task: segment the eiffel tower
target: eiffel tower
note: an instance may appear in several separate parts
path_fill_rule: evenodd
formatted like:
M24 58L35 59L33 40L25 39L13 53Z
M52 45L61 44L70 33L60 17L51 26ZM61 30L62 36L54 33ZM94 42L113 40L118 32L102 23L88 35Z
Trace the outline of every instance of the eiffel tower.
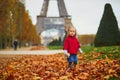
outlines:
M68 13L65 6L64 0L56 0L57 2L58 9L59 13L59 17L47 17L48 8L49 4L49 1L52 1L50 0L44 0L41 11L40 15L37 16L37 24L36 22L37 30L38 34L41 34L43 31L51 29L55 29L59 30L60 36L62 39L63 37L63 35L66 31L67 33L68 27L73 26L71 22L71 17L72 16L68 15Z

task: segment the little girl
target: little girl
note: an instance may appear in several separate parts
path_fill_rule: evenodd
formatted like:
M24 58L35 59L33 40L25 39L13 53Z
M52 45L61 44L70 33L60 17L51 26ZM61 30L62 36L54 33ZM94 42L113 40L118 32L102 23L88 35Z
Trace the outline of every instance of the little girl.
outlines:
M82 53L84 52L81 50L81 47L76 37L76 31L75 27L69 27L68 32L68 34L64 42L64 46L63 47L65 56L67 56L69 64L68 65L68 69L72 68L72 64L73 62L76 66L78 60L77 59L77 54L79 50L81 54Z

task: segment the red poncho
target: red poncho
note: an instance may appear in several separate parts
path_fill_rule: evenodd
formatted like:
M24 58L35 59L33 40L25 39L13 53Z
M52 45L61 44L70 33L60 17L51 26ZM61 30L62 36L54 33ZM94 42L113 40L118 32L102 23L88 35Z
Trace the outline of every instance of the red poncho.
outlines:
M63 49L68 51L68 53L73 54L77 54L78 51L81 46L80 45L77 39L75 38L77 37L71 36L67 36L64 42L64 44Z

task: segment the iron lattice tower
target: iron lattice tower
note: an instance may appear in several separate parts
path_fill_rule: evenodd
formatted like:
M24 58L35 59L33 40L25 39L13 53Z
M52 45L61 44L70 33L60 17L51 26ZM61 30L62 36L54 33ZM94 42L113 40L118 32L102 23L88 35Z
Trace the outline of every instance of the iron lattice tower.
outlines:
M65 6L64 0L57 0L57 2L59 13L59 17L47 17L47 15L49 3L50 0L44 0L40 15L38 16L37 17L37 25L36 23L37 28L37 32L40 33L45 30L48 28L44 28L46 27L45 26L44 22L45 24L45 19L50 18L51 18L55 19L53 18L62 19L64 20L64 24L63 24L66 31L68 30L66 29L70 26L72 26L71 20L70 16L71 18L70 14L69 16ZM49 25L48 27L49 30Z
M58 9L59 13L59 17L47 17L48 8L49 4L49 1L52 1L50 0L44 0L40 14L40 15L37 16L37 24L36 22L37 30L38 34L42 34L40 33L42 32L49 29L55 29L59 30L60 37L62 38L62 41L64 36L62 35L67 33L64 32L67 32L68 28L68 27L73 26L71 22L71 17L72 16L68 15L68 13L65 6L64 0L56 0L57 2Z

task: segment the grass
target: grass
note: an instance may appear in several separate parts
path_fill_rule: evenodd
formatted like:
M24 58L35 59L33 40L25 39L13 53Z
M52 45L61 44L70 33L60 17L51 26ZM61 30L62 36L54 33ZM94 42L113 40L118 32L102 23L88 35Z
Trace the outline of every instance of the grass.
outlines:
M88 53L92 51L98 52L109 53L118 53L119 50L120 52L120 46L113 46L101 47L88 46L83 46L82 49L85 53Z
M98 53L102 53L102 55L100 55L97 59L105 58L106 56L110 58L111 59L120 59L120 46L111 46L101 47L87 46L82 46L82 48L83 52L87 55L89 60L93 57L93 55ZM51 50L56 50L61 49L64 47L62 46L47 46L47 48L49 48ZM111 57L111 55L112 55L112 56Z
M58 45L54 46L47 46L47 48L51 50L55 50L62 49L64 47L62 46L58 46L60 45L56 46Z
M110 58L111 59L119 59L120 61L120 46L114 46L100 47L87 46L83 46L82 49L84 52L88 57L90 59L94 56L92 55L102 54L96 59L106 58L106 56Z
M119 60L120 62L120 46L113 46L101 47L87 46L83 46L82 49L84 52L86 56L87 61L94 60L92 61L100 59L105 59L107 57L112 60L112 59L117 60ZM119 78L113 78L115 77L108 79L110 80L120 80ZM96 58L92 58L96 55L98 56ZM99 54L101 55L98 55Z
M119 53L120 49L120 46L113 46L101 47L87 46L82 46L82 50L86 53L88 53L92 51L96 52L97 53L99 52L108 53L106 54L111 53L115 53L113 54ZM47 46L47 48L51 49L49 50L54 50L61 49L64 47L62 46L58 46L60 45L56 46L58 45L54 46Z
M108 80L120 80L117 78L111 78Z
M82 48L83 52L88 53L93 50L94 50L94 46L82 46Z

